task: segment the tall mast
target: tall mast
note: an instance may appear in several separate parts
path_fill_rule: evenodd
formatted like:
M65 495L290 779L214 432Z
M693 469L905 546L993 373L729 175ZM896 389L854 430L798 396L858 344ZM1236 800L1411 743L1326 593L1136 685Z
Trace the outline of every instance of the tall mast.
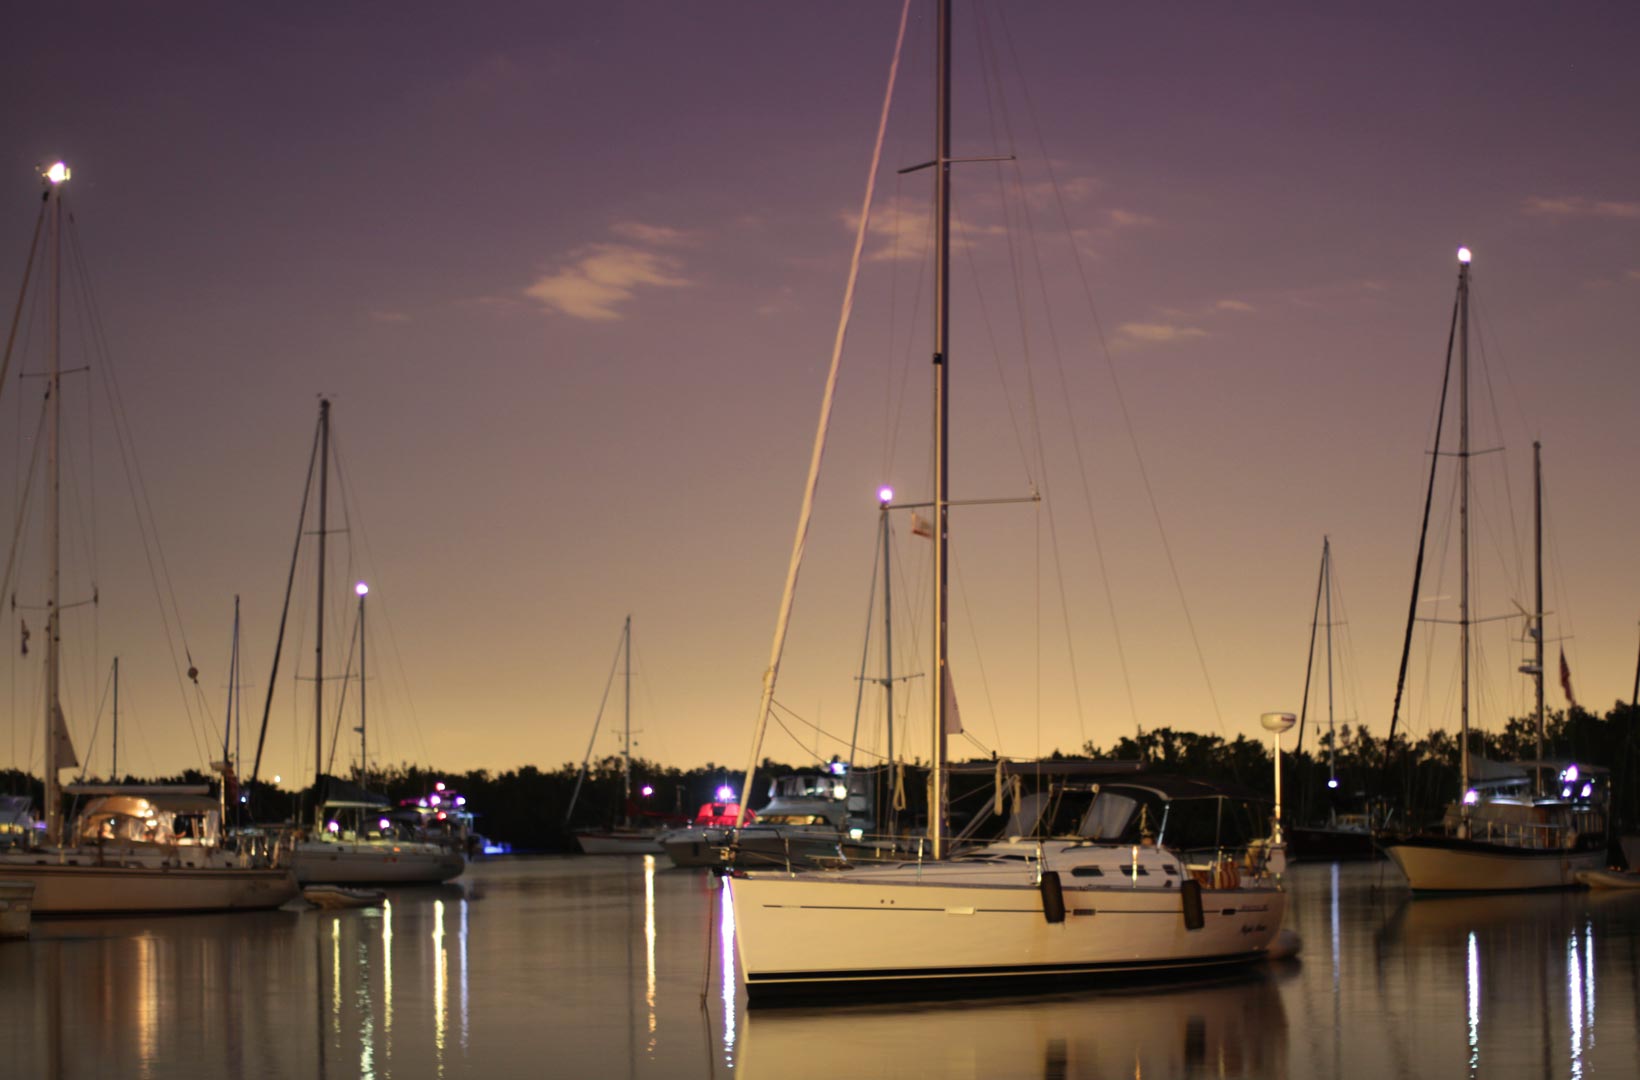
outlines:
M322 829L323 817L321 789L323 778L323 759L322 734L324 707L324 610L328 491L328 471L329 401L321 398L320 409L320 452L317 565L315 700L315 821Z
M112 722L112 753L110 781L116 784L120 782L120 778L117 764L118 756L119 687L119 657L115 656L113 660L113 682L112 699L113 705Z
M1536 726L1536 750L1535 759L1538 764L1533 770L1535 797L1542 797L1542 764L1544 753L1545 707L1544 702L1544 607L1542 562L1541 443L1534 440L1534 545L1535 567L1535 608Z
M1334 693L1332 627L1333 622L1331 601L1332 595L1330 572L1330 538L1324 535L1323 562L1323 574L1325 582L1325 601L1329 737L1328 756L1329 778L1328 789L1337 789L1336 764L1336 738L1334 726Z
M933 690L933 738L932 775L928 816L933 858L943 857L946 801L946 752L947 694L949 686L948 654L949 352L949 240L951 200L950 183L950 109L951 19L950 0L940 0L937 23L938 57L936 76L936 232L935 245L936 279L934 314L934 427L935 487L934 624L933 635L935 683Z
M1469 833L1470 747L1470 560L1468 503L1470 482L1469 468L1469 271L1471 254L1468 248L1459 248L1460 350L1460 445L1459 452L1460 474L1460 570L1461 730L1460 757L1461 779L1459 836L1467 840Z
M631 672L631 614L626 617L624 629L624 693L623 784L624 790L623 815L629 816L629 808L631 804L631 761L630 694Z
M893 736L894 720L893 689L893 658L892 635L890 538L888 504L885 499L880 510L880 527L882 543L883 581L883 618L884 622L883 651L887 746L887 763L890 770L894 769L895 762ZM897 833L893 804L891 771L889 806L889 834Z
M48 845L62 842L61 794L58 777L58 739L63 724L60 699L60 522L61 271L62 187L70 172L60 162L45 174L48 185L45 196L51 202L50 231L52 258L50 313L50 363L48 379L48 576L46 664L44 795Z

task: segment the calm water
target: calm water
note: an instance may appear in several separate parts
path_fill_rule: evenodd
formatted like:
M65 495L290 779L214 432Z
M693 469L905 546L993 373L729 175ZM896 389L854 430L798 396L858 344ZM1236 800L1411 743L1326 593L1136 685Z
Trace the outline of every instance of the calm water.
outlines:
M1632 1077L1640 1052L1640 893L1570 893L1410 901L1388 865L1299 865L1291 876L1291 925L1306 941L1302 958L1214 984L974 1002L747 1012L735 990L733 961L712 878L643 860L610 857L501 860L472 866L458 887L395 891L386 910L38 923L30 941L0 943L0 1077L775 1077L1397 1077Z

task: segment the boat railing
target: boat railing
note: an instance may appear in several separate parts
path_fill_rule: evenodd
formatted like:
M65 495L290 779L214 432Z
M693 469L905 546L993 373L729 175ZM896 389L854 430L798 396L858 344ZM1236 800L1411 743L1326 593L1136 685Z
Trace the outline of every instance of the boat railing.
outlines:
M1574 846L1579 830L1563 823L1532 823L1483 820L1471 821L1470 838L1511 847L1532 848L1557 848Z

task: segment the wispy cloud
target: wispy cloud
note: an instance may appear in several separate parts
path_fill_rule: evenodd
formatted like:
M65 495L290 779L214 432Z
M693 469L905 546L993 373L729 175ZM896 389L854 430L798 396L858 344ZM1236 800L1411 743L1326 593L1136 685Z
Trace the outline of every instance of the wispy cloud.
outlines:
M1632 282L1640 282L1640 269L1631 269L1625 272L1625 279Z
M1244 301L1233 299L1222 299L1213 305L1214 310L1247 313L1256 312L1255 306Z
M631 301L640 287L675 288L689 285L681 258L652 248L692 243L691 235L669 227L622 221L610 227L613 234L630 242L607 242L591 244L570 251L555 269L545 274L523 290L523 294L550 309L572 317L592 321L613 321L623 317L622 307Z
M411 316L406 312L394 310L374 310L369 313L369 317L374 321L381 323L394 324L411 322Z
M1535 196L1524 199L1523 208L1526 213L1539 216L1568 217L1591 217L1613 219L1640 220L1640 202L1628 202L1596 200L1581 196L1545 197Z
M638 222L625 221L612 224L611 231L624 239L648 246L683 246L695 243L697 238L693 233L671 227Z
M888 200L872 212L869 224L865 260L875 262L921 259L926 257L932 243L932 208L922 200L902 197ZM1006 231L1001 225L981 223L970 217L952 217L951 234L955 241L974 243L985 237L1001 235ZM845 210L838 217L851 233L859 228L859 213Z
M1116 329L1115 342L1118 347L1133 348L1154 345L1174 344L1208 337L1207 331L1196 327L1166 323L1134 323L1123 323Z
M1153 217L1132 211L1117 208L1108 211L1108 219L1111 226L1118 229L1152 225L1156 222Z

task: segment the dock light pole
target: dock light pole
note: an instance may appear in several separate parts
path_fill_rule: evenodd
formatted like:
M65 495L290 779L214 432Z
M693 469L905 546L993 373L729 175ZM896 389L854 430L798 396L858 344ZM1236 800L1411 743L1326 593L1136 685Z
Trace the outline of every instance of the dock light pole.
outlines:
M1271 712L1261 715L1261 725L1272 733L1274 746L1275 796L1274 821L1272 835L1272 845L1281 845L1284 841L1282 833L1281 772L1281 735L1293 727L1296 722L1296 717L1293 713Z

